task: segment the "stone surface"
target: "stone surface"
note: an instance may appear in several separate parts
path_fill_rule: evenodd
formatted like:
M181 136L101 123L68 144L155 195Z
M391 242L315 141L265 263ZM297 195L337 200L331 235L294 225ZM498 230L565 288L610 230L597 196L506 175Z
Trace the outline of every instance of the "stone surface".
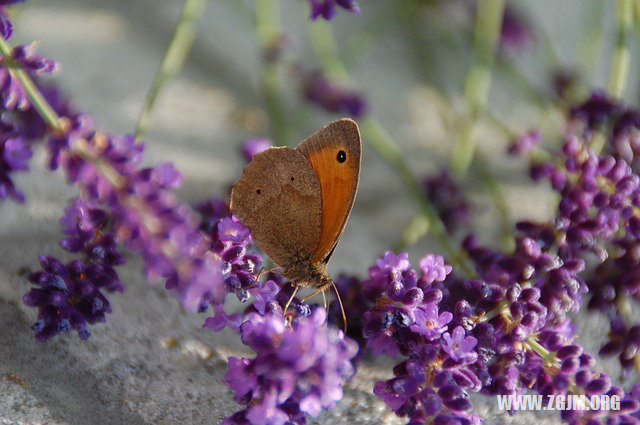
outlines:
M0 204L0 424L215 424L238 409L229 390L222 384L228 355L250 355L232 332L213 333L200 328L204 317L187 314L161 285L149 285L142 279L140 263L130 255L120 274L127 292L110 297L113 309L106 324L93 326L90 341L80 341L75 334L60 336L43 345L36 342L29 328L36 315L19 301L28 288L23 269L36 269L38 254L65 255L56 243L60 235L57 221L65 203L75 195L59 175L45 171L42 153L34 158L32 171L16 181L29 197L26 205ZM166 87L158 103L148 140L147 163L171 159L185 175L185 186L179 196L190 202L226 192L229 183L239 175L241 166L238 146L247 136L266 134L258 84L259 54L247 12L252 2L231 0L211 2L200 24L196 43L184 71ZM28 1L15 22L17 41L41 40L40 50L64 65L57 81L73 100L76 109L90 112L106 131L132 132L141 104L179 15L181 2L173 0L74 0L54 2ZM413 67L411 53L397 33L384 34L374 42L380 44L363 58L351 59L358 86L370 93L373 112L401 143L416 173L422 174L444 162L457 124L439 96L425 87ZM363 275L375 257L395 244L401 230L416 211L405 189L365 141L362 180L356 206L331 267L333 274L343 270ZM374 381L390 376L390 362L365 363L346 387L345 399L334 409L311 422L321 424L402 424L371 392ZM513 217L545 218L550 212L550 199L544 187L531 188L518 162L503 160L504 138L481 128L487 144L482 146L503 183ZM511 417L497 410L494 401L476 397L475 408L489 423L557 423L557 416L530 412ZM294 38L305 39L306 1L283 0L283 21ZM608 329L602 318L580 316L581 334L599 337L577 340L594 352ZM475 194L480 212L474 223L487 238L496 231L495 214L485 196ZM333 118L323 113L296 116L295 138L301 137ZM363 19L339 16L336 23L341 41L359 30L372 32ZM519 117L526 127L540 112L507 104L508 117ZM438 247L424 240L410 250L413 260ZM296 105L295 85L288 85L285 96L288 106ZM565 49L573 48L557 25L551 27ZM311 58L302 41L292 47L302 58ZM602 362L602 368L618 378L615 361ZM378 12L395 0L384 0L365 13ZM553 3L548 0L534 10L538 15ZM494 95L505 104L506 88Z

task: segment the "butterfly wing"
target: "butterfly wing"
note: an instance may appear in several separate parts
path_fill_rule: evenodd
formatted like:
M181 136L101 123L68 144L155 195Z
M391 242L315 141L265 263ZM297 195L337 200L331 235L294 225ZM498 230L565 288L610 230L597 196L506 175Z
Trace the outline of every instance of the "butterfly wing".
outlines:
M328 262L343 231L354 203L359 181L361 154L361 141L357 124L352 119L341 119L330 124L307 138L296 148L310 163L318 178L321 190L322 208L322 218L321 233L318 244L313 251L311 259L313 263Z
M302 154L295 150L287 147L269 148L254 156L252 160L244 169L241 177L232 187L230 207L232 212L243 224L249 228L254 241L276 264L281 265L297 255L301 258L308 258L318 244L321 232L321 192L318 177Z

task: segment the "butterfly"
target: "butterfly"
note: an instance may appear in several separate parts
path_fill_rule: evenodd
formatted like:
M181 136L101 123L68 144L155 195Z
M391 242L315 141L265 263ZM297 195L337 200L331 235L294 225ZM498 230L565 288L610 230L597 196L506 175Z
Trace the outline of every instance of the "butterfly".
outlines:
M282 271L282 275L291 281L295 289L284 310L285 316L289 304L300 287L307 286L316 289L312 296L333 286L338 299L346 328L346 319L338 291L328 273L327 267L342 234L353 206L358 187L361 162L361 140L358 126L353 120L344 118L331 123L305 139L296 148L284 147L272 147L255 155L244 169L241 178L232 186L230 208L233 214L249 229L256 244Z

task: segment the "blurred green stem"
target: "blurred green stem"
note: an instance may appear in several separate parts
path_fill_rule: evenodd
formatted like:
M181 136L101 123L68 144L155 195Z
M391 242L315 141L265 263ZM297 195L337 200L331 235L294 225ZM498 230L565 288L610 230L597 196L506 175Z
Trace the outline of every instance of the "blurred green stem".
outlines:
M634 15L636 20L636 26L638 29L637 34L640 35L640 0L635 0L634 4L635 8L634 7L635 11Z
M0 37L0 53L2 56L2 65L13 75L17 77L29 100L41 117L52 130L60 130L59 119L57 114L42 95L35 85L33 81L23 69L11 58L12 49L4 39L3 37Z
M135 131L135 139L139 140L145 137L152 119L153 109L156 100L165 83L179 73L182 68L192 46L196 33L196 26L198 19L202 14L207 3L207 0L185 0L181 15L175 29L175 31L170 42L150 88L145 98L143 107L138 120Z
M504 252L511 252L514 247L514 241L512 233L511 218L508 203L507 203L500 183L490 170L489 166L485 157L479 151L476 155L475 167L477 176L492 198L500 219L501 232L500 245Z
M396 172L404 182L414 200L418 205L421 213L427 220L426 225L443 249L451 262L464 273L468 276L473 276L473 271L467 266L465 256L460 252L456 251L437 212L425 196L424 192L406 162L398 145L375 119L370 117L360 121L360 125L364 138L376 151Z
M594 72L597 68L599 56L602 52L603 41L603 33L602 28L603 24L604 10L609 4L601 0L593 0L586 2L588 15L583 25L585 32L580 39L579 49L580 53L578 57L582 59L582 71L584 74L585 81L592 81Z
M468 72L465 84L464 95L469 109L462 123L460 132L452 151L451 166L453 173L459 178L464 177L473 159L475 146L471 137L472 129L479 111L486 104L491 83L491 70L493 66L496 47L499 37L504 9L505 0L479 0L475 23L474 44L474 52L471 66Z
M610 70L609 89L610 95L618 99L623 97L627 82L629 73L631 55L629 45L633 14L633 0L617 0L616 5L616 30L617 34L616 47L613 57Z
M262 51L263 59L260 75L261 89L264 97L272 135L275 145L284 146L288 144L288 131L284 116L283 106L280 97L278 63L269 57L271 52L278 47L280 36L280 15L279 0L255 0L255 28L258 41Z
M332 30L331 23L323 20L312 21L308 20L307 26L310 38L315 55L327 77L331 79L350 80L349 73L339 58L337 45L334 34Z

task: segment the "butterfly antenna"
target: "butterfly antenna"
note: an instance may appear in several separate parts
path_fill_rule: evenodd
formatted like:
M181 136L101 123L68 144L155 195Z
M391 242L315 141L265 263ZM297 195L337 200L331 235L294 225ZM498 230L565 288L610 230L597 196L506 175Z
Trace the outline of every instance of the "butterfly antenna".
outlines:
M283 318L286 318L287 312L288 309L290 304L294 298L297 292L300 287L299 286L295 286L295 288L291 296L285 306L283 313Z
M343 322L343 328L346 335L347 329L347 321L346 316L342 302L337 288L334 282L332 281L331 280L331 284L336 294L339 304L342 316Z

